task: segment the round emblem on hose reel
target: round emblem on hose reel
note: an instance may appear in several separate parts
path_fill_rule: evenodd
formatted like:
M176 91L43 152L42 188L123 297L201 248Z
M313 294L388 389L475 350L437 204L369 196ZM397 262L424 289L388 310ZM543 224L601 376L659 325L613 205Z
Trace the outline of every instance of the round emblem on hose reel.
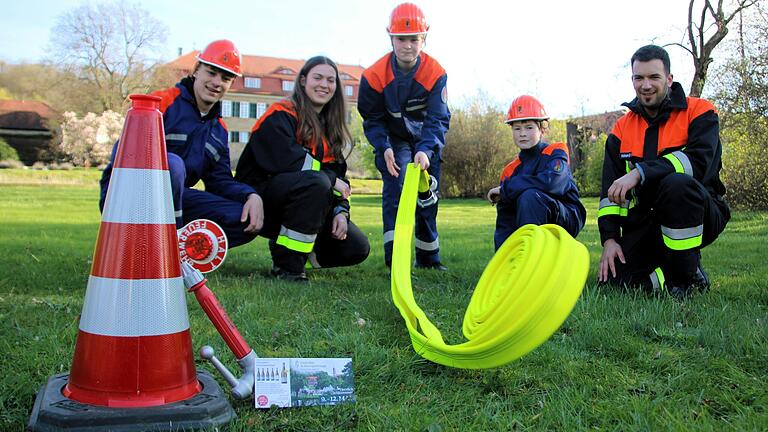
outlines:
M179 249L180 260L189 262L191 265L202 273L207 273L212 271L219 267L223 262L226 256L228 245L226 236L222 229L219 225L212 221L204 219L200 219L190 222L178 231Z

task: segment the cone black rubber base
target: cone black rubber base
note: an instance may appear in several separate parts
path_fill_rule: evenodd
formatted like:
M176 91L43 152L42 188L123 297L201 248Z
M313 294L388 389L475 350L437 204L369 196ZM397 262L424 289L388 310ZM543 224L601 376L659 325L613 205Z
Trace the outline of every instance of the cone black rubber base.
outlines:
M115 431L176 431L202 429L213 429L228 423L236 417L232 408L217 382L209 374L198 370L197 377L203 388L201 392L189 399L155 407L129 408L114 408L85 404L66 398L61 391L68 381L68 373L52 376L37 394L27 429L31 431Z

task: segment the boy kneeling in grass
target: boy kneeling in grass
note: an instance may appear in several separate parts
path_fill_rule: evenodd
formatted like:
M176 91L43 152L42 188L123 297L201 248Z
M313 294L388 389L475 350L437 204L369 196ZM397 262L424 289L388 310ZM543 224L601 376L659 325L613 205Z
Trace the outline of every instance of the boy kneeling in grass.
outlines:
M563 143L548 143L541 140L548 126L548 117L542 104L533 96L523 95L515 99L510 106L505 122L511 126L515 143L520 149L519 155L502 170L500 185L489 190L487 198L490 203L497 205L497 217L494 237L495 249L499 249L506 239L520 227L527 224L539 225L553 223L561 226L575 238L585 224L586 211L579 199L579 192L569 168L569 157L567 145Z

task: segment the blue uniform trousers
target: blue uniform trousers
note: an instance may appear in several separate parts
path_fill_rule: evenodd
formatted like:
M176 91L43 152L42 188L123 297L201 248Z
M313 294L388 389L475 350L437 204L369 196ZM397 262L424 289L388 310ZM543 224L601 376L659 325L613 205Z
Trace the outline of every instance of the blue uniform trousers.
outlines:
M412 163L415 151L412 147L406 144L395 144L393 148L396 163L400 168L399 177L394 177L389 174L382 152L377 152L375 159L376 165L381 174L383 182L382 201L382 211L384 242L384 258L387 265L391 264L395 222L406 171L407 164ZM438 202L424 207L417 206L415 221L415 232L416 264L427 265L440 262L439 245L436 218L438 210ZM436 154L430 161L430 166L427 171L439 184L440 176L440 156Z
M243 204L239 202L230 200L211 193L191 188L184 187L186 176L186 171L183 159L174 153L168 153L168 159L177 229L196 219L208 219L220 225L227 237L229 247L235 247L252 241L256 236L243 231L248 224L240 221L243 208Z
M196 219L209 219L221 226L227 237L229 247L235 247L249 242L256 237L243 231L247 224L240 222L243 204L207 192L185 187L186 171L183 159L174 153L167 153L176 225L177 229ZM110 164L100 180L101 188L99 207L102 212L111 175L111 166Z
M562 226L568 233L575 237L584 225L584 221L580 218L578 209L572 208L566 204L553 198L547 194L537 189L528 189L519 195L515 203L501 202L497 205L497 213L496 228L494 236L495 249L498 250L507 238L523 225L530 224L542 225L552 223Z

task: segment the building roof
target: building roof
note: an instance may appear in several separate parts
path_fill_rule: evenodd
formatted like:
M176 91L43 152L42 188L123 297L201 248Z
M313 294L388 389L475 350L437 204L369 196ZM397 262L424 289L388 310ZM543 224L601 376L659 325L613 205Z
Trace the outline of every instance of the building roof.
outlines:
M11 129L36 130L49 130L49 126L47 126L44 121L57 117L58 113L45 103L37 101L11 100L0 100L0 128Z
M242 55L242 63L241 67L243 76L252 76L256 77L267 76L271 77L284 75L291 76L296 74L304 64L306 60L249 55ZM176 69L187 70L192 70L197 61L196 56L201 52L197 50L184 54L170 62L169 65ZM352 79L342 78L347 81L359 81L364 70L363 66L353 65L338 64L340 73L349 75ZM281 74L279 71L286 69L292 72L289 74Z

